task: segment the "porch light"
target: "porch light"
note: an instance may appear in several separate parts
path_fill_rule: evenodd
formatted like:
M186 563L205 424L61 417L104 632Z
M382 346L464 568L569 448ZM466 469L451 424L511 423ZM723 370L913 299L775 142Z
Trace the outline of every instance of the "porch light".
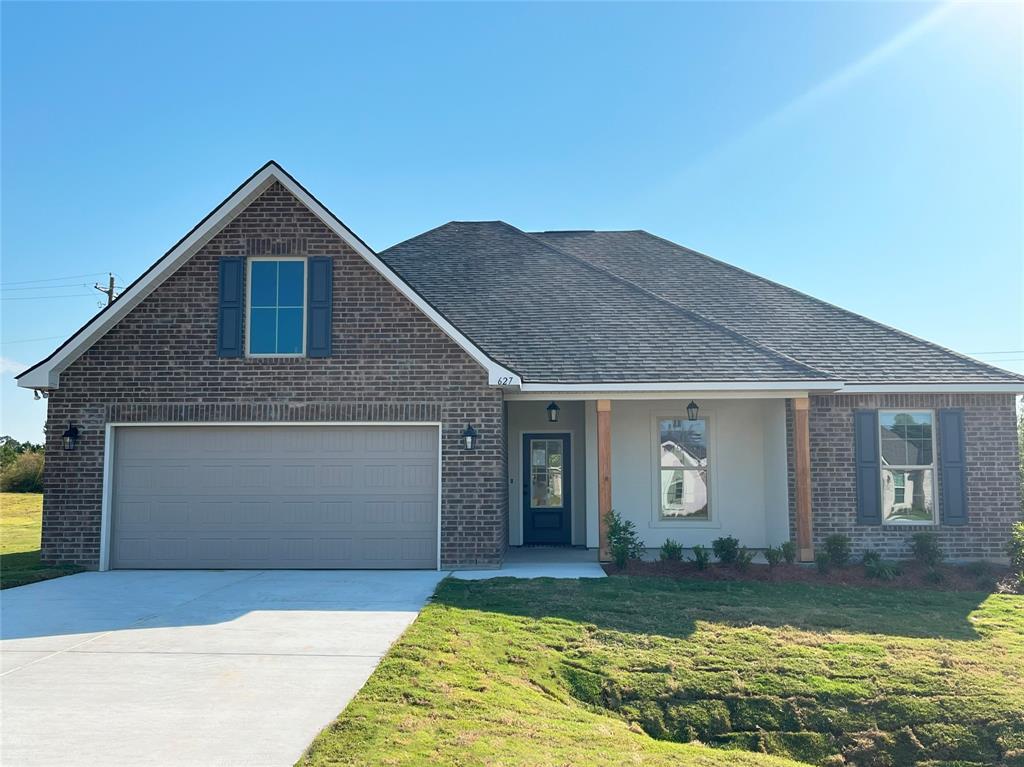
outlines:
M70 422L69 421L69 426L62 436L62 446L65 451L72 451L76 449L77 444L79 437L79 429Z
M466 450L474 450L478 438L478 434L471 424L467 423L466 427L461 434Z
M560 407L555 402L551 402L546 408L549 422L554 423L558 422L559 416Z
M696 402L691 400L691 402L686 406L687 416L689 421L696 421L698 417L699 407Z

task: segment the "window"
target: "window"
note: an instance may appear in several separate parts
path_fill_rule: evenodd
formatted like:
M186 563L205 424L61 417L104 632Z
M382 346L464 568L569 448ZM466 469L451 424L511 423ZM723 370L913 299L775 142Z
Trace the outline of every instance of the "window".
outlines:
M658 418L658 465L659 516L664 520L709 520L708 447L706 418L692 421L686 419Z
M882 521L888 524L928 524L935 522L935 474L934 419L932 411L879 411L882 498Z
M305 353L305 321L306 265L304 259L250 259L248 279L248 321L247 325L248 353L252 355L286 355L299 356Z

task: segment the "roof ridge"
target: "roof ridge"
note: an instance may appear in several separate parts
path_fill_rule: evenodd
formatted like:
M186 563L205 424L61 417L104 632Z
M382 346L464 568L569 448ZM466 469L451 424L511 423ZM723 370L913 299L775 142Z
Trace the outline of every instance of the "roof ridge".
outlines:
M834 373L812 366L762 343L756 341L729 327L707 317L702 314L663 297L604 267L596 265L585 259L563 250L530 233L524 231L506 222L500 222L517 233L560 255L579 263L666 305L676 311L687 315L711 327L724 332L742 342L772 356L815 373L837 380Z
M849 310L784 284L708 255L672 241L643 229L625 231L634 231L734 271L810 300L817 304L836 312L855 317L868 323L912 340L940 350L980 368L1005 374L1024 380L1023 375L980 361L942 345L878 321L854 311Z

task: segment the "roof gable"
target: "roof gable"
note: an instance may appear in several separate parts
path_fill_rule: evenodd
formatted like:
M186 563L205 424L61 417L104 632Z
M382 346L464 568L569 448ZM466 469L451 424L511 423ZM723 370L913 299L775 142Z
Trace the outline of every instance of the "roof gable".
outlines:
M374 267L387 281L407 298L458 345L487 370L491 384L502 382L520 383L519 375L490 357L443 316L422 296L400 278L373 252L371 248L279 165L271 160L254 173L138 278L112 303L103 309L47 357L17 376L18 385L24 388L51 389L59 387L60 373L71 364L194 255L242 211L276 181L283 186L358 254Z

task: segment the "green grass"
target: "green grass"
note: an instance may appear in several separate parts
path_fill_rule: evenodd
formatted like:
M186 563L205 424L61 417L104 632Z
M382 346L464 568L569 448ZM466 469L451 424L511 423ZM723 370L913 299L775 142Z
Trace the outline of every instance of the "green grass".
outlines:
M397 764L514 765L655 765L794 764L769 758L766 753L817 765L1024 765L1024 596L928 592L787 584L729 583L617 577L604 580L561 581L539 580L444 581L432 602L395 646L345 712L316 738L300 765Z
M40 564L40 547L42 504L42 494L0 493L0 588L8 588L57 577L80 571L81 568L69 566L53 567Z

